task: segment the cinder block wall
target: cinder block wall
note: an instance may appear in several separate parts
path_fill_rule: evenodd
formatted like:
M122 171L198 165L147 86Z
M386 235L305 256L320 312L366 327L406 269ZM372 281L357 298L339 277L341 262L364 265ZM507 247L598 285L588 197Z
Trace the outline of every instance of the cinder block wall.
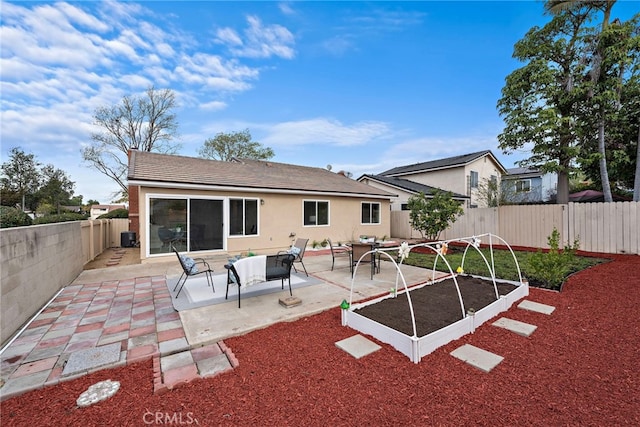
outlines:
M11 228L0 230L1 279L0 286L0 341L3 345L16 332L63 287L71 283L82 271L84 262L80 222L63 223Z

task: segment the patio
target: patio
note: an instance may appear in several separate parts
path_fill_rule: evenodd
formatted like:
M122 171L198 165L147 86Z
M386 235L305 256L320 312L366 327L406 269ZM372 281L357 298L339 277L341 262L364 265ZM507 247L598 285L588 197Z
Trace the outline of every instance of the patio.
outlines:
M243 299L242 309L237 309L236 288L232 288L228 302L176 312L172 305L172 297L166 286L182 272L173 256L164 263L130 264L132 257L129 253L127 265L86 270L70 285L63 290L2 353L2 376L4 384L0 391L2 400L45 386L50 386L79 377L93 371L121 366L151 358L163 374L155 378L154 388L156 392L173 388L197 378L211 377L232 368L238 363L223 340L285 321L289 322L339 306L343 299L348 299L351 280L348 262L340 262L331 272L331 256L321 251L309 251L305 261L307 268L318 284L294 289L294 295L302 300L302 304L291 308L281 307L279 297L288 296L288 290ZM395 270L389 264L370 281L366 268L358 273L356 299L366 298L386 292L395 282ZM404 265L403 270L408 283L418 283L429 279L430 271ZM216 257L209 260L214 270L219 273L225 272L226 257ZM77 368L70 369L75 356L89 361L76 363ZM103 360L106 349L115 353ZM216 293L224 293L224 288L217 287ZM98 359L99 363L91 364L91 359Z
M309 270L326 278L321 292L301 288L302 306L288 309L277 306L277 297L271 293L240 309L231 301L228 316L236 316L241 328L218 334L231 323L229 317L210 319L207 312L183 321L186 340L204 344L222 337L238 363L231 371L211 379L190 382L165 394L154 393L150 384L156 370L151 360L94 372L2 402L2 422L14 425L31 425L34 419L46 424L140 424L150 417L197 420L200 425L224 424L233 425L277 424L282 425L440 424L445 425L483 424L502 425L604 425L638 424L640 420L637 410L640 379L636 359L640 321L635 312L640 300L640 258L636 256L610 256L615 261L600 265L572 276L561 294L532 288L529 299L557 307L551 316L512 307L506 314L510 318L539 326L529 338L487 324L470 334L435 351L419 364L414 364L389 346L358 360L336 347L335 343L357 333L340 325L339 303L347 294L347 284L324 274L330 263L321 256L304 258ZM488 374L455 359L450 353L466 343L504 355L504 361ZM108 400L86 409L76 409L75 398L90 385L105 378L122 382L121 390ZM363 286L362 296L388 291L388 284L374 281ZM254 320L267 305L273 325ZM208 342L203 333L207 327L213 332ZM309 305L308 314L295 311ZM350 276L345 266L342 276Z

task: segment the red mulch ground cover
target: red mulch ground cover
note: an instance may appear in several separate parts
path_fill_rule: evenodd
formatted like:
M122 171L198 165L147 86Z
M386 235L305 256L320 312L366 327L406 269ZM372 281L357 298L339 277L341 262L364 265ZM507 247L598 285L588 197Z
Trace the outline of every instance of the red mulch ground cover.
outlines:
M640 425L640 363L638 357L640 322L640 256L608 256L615 259L572 276L561 293L532 289L528 299L556 306L556 311L549 316L513 308L504 316L537 325L537 329L529 339L486 323L474 333L440 348L417 364L385 344L380 351L357 360L336 347L335 342L355 334L353 330L340 326L340 314L338 309L290 323L284 323L225 341L239 359L240 367L211 379L196 381L161 395L152 394L152 362L98 372L79 379L25 394L2 403L1 424L5 426L58 425L149 425L153 424L246 425L449 425ZM466 342L503 356L505 360L489 373L482 372L450 356L450 352ZM75 399L90 385L105 378L121 381L121 388L114 397L84 409L76 408Z

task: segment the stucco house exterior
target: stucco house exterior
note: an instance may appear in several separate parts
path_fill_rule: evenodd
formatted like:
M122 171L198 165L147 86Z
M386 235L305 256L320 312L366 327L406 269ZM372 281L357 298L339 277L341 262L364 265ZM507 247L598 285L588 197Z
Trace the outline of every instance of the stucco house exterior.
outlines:
M506 169L489 150L477 152L431 161L412 164L393 168L376 175L364 176L358 179L374 184L372 177L377 177L376 188L392 190L396 186L388 182L384 183L385 179L397 178L396 184L404 180L403 184L406 186L406 181L432 188L437 188L454 193L454 198L467 200L467 207L486 207L486 203L480 198L479 189L483 182L496 179L499 184L501 176L506 173ZM406 202L412 191L402 193L395 203L394 208L402 207Z
M390 202L395 194L356 181L325 169L265 161L238 159L228 162L131 150L129 154L129 208L130 230L136 232L140 245L141 262L147 262L171 255L169 246L174 245L179 251L197 254L226 253L233 255L249 251L261 254L271 254L288 247L296 237L309 239L309 245L330 238L335 242L357 240L360 235L390 236Z
M512 168L507 170L508 174L503 176L501 183L503 191L510 202L517 203L535 203L546 202L555 197L557 190L557 174L553 173L544 173L537 169L523 168Z

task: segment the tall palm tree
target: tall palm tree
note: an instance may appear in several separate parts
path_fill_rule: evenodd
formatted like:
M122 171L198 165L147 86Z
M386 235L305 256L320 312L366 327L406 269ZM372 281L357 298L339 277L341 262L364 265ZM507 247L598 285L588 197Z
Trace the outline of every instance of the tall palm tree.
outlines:
M558 13L563 10L580 7L587 7L603 11L603 18L600 30L597 39L600 40L601 36L610 24L611 11L617 0L547 0L544 8L553 14ZM605 118L604 105L601 105L598 120L598 151L600 155L599 161L599 165L604 197L604 202L612 202L612 195L607 166L605 142ZM591 81L594 86L599 82L603 57L602 44L598 42L594 56L593 66L590 72ZM589 93L590 97L593 97L593 89Z

